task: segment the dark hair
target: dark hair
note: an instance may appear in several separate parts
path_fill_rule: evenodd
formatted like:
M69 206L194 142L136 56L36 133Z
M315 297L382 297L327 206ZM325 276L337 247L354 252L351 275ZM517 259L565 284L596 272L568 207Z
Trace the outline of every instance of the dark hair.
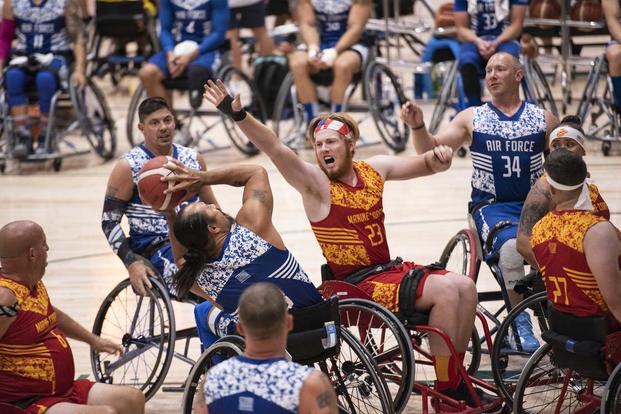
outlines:
M166 109L172 112L171 109L166 100L160 97L151 97L142 101L139 106L138 111L139 121L144 122L145 118L149 115L161 109Z
M209 258L207 253L210 237L208 226L211 222L206 214L194 213L189 213L184 209L176 216L173 226L174 237L188 250L184 256L185 264L177 272L173 277L173 285L179 298L185 298L190 290L197 276L202 269Z
M555 181L561 184L571 186L583 183L587 176L587 168L582 156L581 156L563 148L551 152L544 164L544 168L547 174Z
M239 317L244 329L246 333L258 339L268 339L278 334L282 327L287 314L287 304L283 293L275 284L264 282L260 282L252 285L245 290L242 294L239 301Z
M582 126L582 119L577 115L567 115L560 121L560 125L566 125L578 130L584 135L584 132Z

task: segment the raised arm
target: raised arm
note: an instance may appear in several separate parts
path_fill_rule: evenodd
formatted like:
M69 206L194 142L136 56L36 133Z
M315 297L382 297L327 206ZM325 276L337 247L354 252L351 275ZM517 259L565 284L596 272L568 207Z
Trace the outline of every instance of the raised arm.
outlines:
M348 25L347 29L340 38L335 46L337 53L341 53L350 48L359 41L365 29L366 24L371 14L371 6L372 4L371 0L352 0L352 4L348 18Z
M232 99L228 93L223 83L219 80L215 84L211 79L205 87L205 98L222 112L234 119L237 125L247 138L269 157L288 183L296 189L302 196L306 204L329 196L329 191L320 191L328 188L327 176L316 166L306 162L299 158L295 152L281 142L272 130L257 120L253 116L242 109L239 95Z
M621 271L619 268L619 259L621 255L621 241L615 228L609 221L596 224L588 230L583 241L583 246L588 265L596 280L600 291L606 304L617 321L621 321Z
M121 226L121 220L126 210L133 193L133 182L131 174L131 169L127 161L121 160L114 167L109 178L106 191L101 220L101 227L113 251L121 260L127 269L132 286L142 295L146 294L145 286L152 287L147 277L156 275L149 265L148 261L132 251L127 238Z
M299 414L338 414L338 409L336 395L328 378L321 371L313 371L306 379L300 391Z
M538 266L530 243L530 239L534 225L546 215L554 206L547 184L541 180L537 180L531 188L528 194L522 209L517 235L516 244L517 250L528 263L533 267L538 268Z
M219 207L220 206L216 198L211 186L207 185L202 186L198 193L200 200L208 204L213 204ZM204 158L200 155L198 155L198 161L202 171L206 171L207 167Z

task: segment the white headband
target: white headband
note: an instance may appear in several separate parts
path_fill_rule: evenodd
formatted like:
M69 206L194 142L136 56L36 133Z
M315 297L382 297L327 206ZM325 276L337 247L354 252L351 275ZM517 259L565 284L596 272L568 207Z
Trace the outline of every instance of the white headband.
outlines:
M565 191L570 191L575 190L582 187L584 185L584 181L578 184L574 185L565 185L557 182L551 178L549 174L546 174L545 176L548 183L554 188L558 190Z
M585 138L583 134L578 130L569 126L559 126L552 131L550 135L550 144L556 139L563 138L567 138L575 140L585 151Z

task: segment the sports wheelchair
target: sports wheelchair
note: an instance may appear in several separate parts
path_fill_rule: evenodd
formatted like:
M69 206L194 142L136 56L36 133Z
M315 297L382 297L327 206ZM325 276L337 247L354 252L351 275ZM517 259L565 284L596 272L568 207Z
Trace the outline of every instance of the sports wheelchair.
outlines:
M530 328L538 341L548 329L545 289L539 274L532 272L516 284L514 290L525 298L512 309L498 261L498 257L490 255L494 238L503 229L514 224L508 221L501 221L490 231L485 244L481 244L470 213L469 217L470 228L461 230L449 240L442 253L439 262L443 267L456 273L465 274L478 282L481 263L486 262L494 279L500 287L500 291L487 291L479 292L479 311L491 324L489 331L490 336L495 335L491 348L489 342L481 340L479 342L488 346L480 352L489 354L491 358L491 372L498 390L508 407L511 407L515 385L524 365L533 352L522 345L516 322L519 315L526 311L531 322ZM486 302L490 304L485 307L481 304Z
M621 360L619 349L621 336L618 331L611 333L609 322L605 316L579 317L558 310L549 302L547 307L550 329L543 334L544 343L529 359L518 381L515 393L513 413L550 412L587 413L610 413L619 408L619 368L615 368Z
M368 294L355 285L342 281L331 280L329 272L323 270L322 275L323 284L320 289L324 296L336 295L343 301L340 307L341 317L341 324L362 342L367 350L371 353L388 384L396 413L399 413L405 409L412 394L421 395L421 412L428 413L431 405L436 412L450 412L479 413L499 409L503 402L493 385L474 376L479 366L481 351L480 337L474 329L464 364L459 367L459 374L463 380L476 406L471 408L463 401L458 401L434 389L432 384L435 377L432 358L428 342L430 334L437 334L447 345L453 358L458 358L458 354L449 337L442 331L428 324L428 315L423 313L414 313L408 316L394 314L370 300ZM494 401L482 404L474 386L499 396ZM487 321L478 311L477 316L484 331L484 337L488 347L492 347Z
M334 387L341 410L351 413L390 413L394 412L387 386L373 358L358 340L346 329L341 324L339 310L346 301L339 302L338 297L332 297L317 305L291 311L294 321L294 327L287 339L287 352L291 360L306 365L315 365L328 376ZM207 371L218 361L243 353L245 346L244 338L234 335L230 335L222 338L205 350L191 371L185 385L181 412L189 414L193 412L196 393L203 393L204 377Z
M175 112L182 137L179 143L192 147L196 147L200 152L229 148L219 146L211 139L206 134L216 127L222 125L234 146L245 155L251 156L258 154L258 149L235 127L235 123L225 115L214 109L207 109L201 108L202 100L202 92L196 97L197 91L190 91L187 77L183 74L180 78L165 79L164 84L167 90L179 92L188 92L189 101L187 106L175 105ZM231 94L240 94L243 108L264 123L267 118L262 100L261 100L254 84L244 72L228 63L223 64L212 79L221 79ZM137 129L138 119L138 105L147 97L144 87L140 85L131 98L126 125L127 136L131 146L142 143L141 135ZM228 40L219 51L225 55L229 48ZM211 121L206 117L217 117L219 121ZM201 147L202 142L207 143L207 147ZM227 60L227 56L223 56L223 63Z
M64 157L82 155L88 153L87 145L101 158L105 161L109 160L114 156L116 148L116 131L113 118L104 95L96 84L89 78L84 88L78 88L65 77L60 78L61 87L52 97L46 136L38 138L44 140L45 154L31 154L18 161L39 162L52 161L53 170L59 171ZM13 156L13 150L17 142L14 117L10 113L4 89L0 93L0 155L0 172L4 173L8 160L19 160ZM10 61L6 70L12 67L21 67L28 73L29 79L26 89L29 103L35 103L37 93L33 78L34 74L45 66L39 61L46 57L35 55L15 57ZM4 80L0 78L0 88L4 84Z
M577 113L583 121L583 127L586 134L587 138L601 140L601 146L602 152L605 156L609 155L613 142L619 142L621 131L621 120L617 111L613 108L612 83L608 70L608 65L604 54L597 57L590 63L591 69L588 75L582 97L579 103Z

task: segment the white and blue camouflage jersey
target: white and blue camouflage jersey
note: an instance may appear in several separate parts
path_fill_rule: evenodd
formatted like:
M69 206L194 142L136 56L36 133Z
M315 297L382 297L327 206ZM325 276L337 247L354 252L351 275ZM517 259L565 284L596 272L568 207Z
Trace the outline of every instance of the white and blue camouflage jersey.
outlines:
M547 130L544 110L528 102L523 102L518 111L512 116L508 117L490 103L474 108L473 125L473 139L470 147L474 169L471 182L472 189L471 198L473 205L491 199L497 202L524 201L532 185L543 174L543 154Z
M511 7L515 5L520 6L528 6L528 0L454 0L454 12L462 12L467 11L470 15L470 28L478 37L498 37L509 25L511 20L510 11ZM499 21L499 16L504 16ZM504 10L497 10L500 8L504 8Z
M320 38L320 49L333 48L337 43L341 37L347 30L349 13L351 6L351 0L310 0L316 16L317 28Z
M236 356L220 363L209 370L206 377L204 390L208 409L210 413L268 413L273 414L298 413L300 392L304 382L314 369L279 358L262 360L252 359L245 356Z
M38 5L30 0L12 0L12 8L15 24L15 40L12 46L13 53L20 55L29 55L35 53L52 53L62 55L69 55L72 50L70 37L66 27L66 0L44 0Z
M297 308L305 307L321 302L322 298L315 287L292 254L287 250L282 250L275 247L250 230L238 224L233 224L224 244L220 257L207 263L196 278L196 282L201 289L223 307L223 312L230 314L236 314L239 298L244 290L249 286L258 282L270 282L275 284L283 291L290 307Z
M129 222L131 242L130 246L133 251L140 254L143 250L154 242L168 238L168 224L165 215L144 204L140 198L137 187L139 173L145 163L156 156L143 145L138 145L121 158L129 162L131 169L134 188L132 196L128 204L125 214ZM201 169L196 150L173 144L173 152L172 156L188 167L196 170ZM183 207L180 206L176 208L178 210ZM193 198L190 202L196 201Z

